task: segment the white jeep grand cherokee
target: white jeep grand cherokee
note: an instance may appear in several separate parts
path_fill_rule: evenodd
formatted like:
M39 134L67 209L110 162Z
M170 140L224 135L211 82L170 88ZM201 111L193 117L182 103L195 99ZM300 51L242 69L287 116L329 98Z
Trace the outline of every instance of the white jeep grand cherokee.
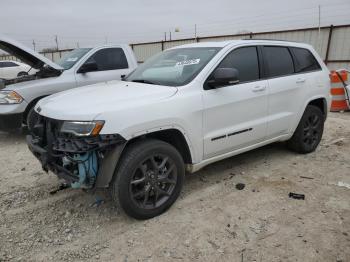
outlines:
M41 162L44 170L49 170L70 183L72 187L94 189L103 187L110 188L113 200L120 204L127 214L138 219L146 219L159 215L171 206L179 195L184 181L185 171L194 172L211 163L277 141L286 141L290 148L301 153L313 152L320 142L330 101L330 86L329 71L312 47L306 44L279 41L257 40L240 40L236 41L209 43L198 43L176 47L155 55L126 77L124 82L103 83L63 92L40 100L30 121L31 134L27 138L29 148Z

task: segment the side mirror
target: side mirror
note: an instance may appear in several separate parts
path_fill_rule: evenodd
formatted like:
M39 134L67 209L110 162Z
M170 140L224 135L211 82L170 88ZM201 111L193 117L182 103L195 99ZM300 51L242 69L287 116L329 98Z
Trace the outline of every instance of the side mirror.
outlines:
M86 73L96 71L98 71L98 67L96 63L97 62L89 61L91 62L87 62L82 65L78 71L78 73Z
M217 68L212 75L212 76L207 82L208 85L212 88L217 88L219 87L231 85L239 83L239 73L237 69L233 68Z

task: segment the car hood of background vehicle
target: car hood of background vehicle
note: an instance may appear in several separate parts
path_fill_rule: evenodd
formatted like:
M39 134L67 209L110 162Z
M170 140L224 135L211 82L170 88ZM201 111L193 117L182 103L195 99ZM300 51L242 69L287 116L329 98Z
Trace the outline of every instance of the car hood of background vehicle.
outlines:
M25 92L34 92L36 91L32 88L39 88L45 86L51 86L49 85L60 83L62 80L59 79L59 77L50 77L48 78L36 79L28 81L20 82L8 85L5 86L4 90L12 90L17 92L21 95Z
M173 96L177 91L176 87L163 86L140 83L116 81L111 81L78 88L58 93L40 100L34 109L45 117L61 120L67 120L88 121L95 120L96 115L103 115L104 112L114 112L122 110L126 110L129 108L140 107L140 112L142 112L142 106Z
M29 48L14 40L10 38L0 34L0 49L14 56L19 59L23 62L27 64L36 69L40 69L45 64L56 70L63 70L63 68L42 55Z

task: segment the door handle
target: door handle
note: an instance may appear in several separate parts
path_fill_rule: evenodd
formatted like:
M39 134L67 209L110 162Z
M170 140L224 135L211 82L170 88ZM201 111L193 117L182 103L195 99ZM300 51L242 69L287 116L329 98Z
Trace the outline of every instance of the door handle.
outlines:
M266 86L255 86L252 91L255 92L261 92L265 90L266 90Z
M296 81L296 83L303 83L307 80L304 78L298 78Z

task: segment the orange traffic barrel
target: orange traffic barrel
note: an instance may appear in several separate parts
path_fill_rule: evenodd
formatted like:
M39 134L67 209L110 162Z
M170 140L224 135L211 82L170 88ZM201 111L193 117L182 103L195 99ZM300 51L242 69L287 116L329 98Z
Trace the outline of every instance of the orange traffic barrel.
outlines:
M349 109L348 99L345 87L346 83L348 79L348 75L346 71L342 71L338 72L332 71L330 75L331 81L331 93L332 97L331 110L333 112L344 111Z

